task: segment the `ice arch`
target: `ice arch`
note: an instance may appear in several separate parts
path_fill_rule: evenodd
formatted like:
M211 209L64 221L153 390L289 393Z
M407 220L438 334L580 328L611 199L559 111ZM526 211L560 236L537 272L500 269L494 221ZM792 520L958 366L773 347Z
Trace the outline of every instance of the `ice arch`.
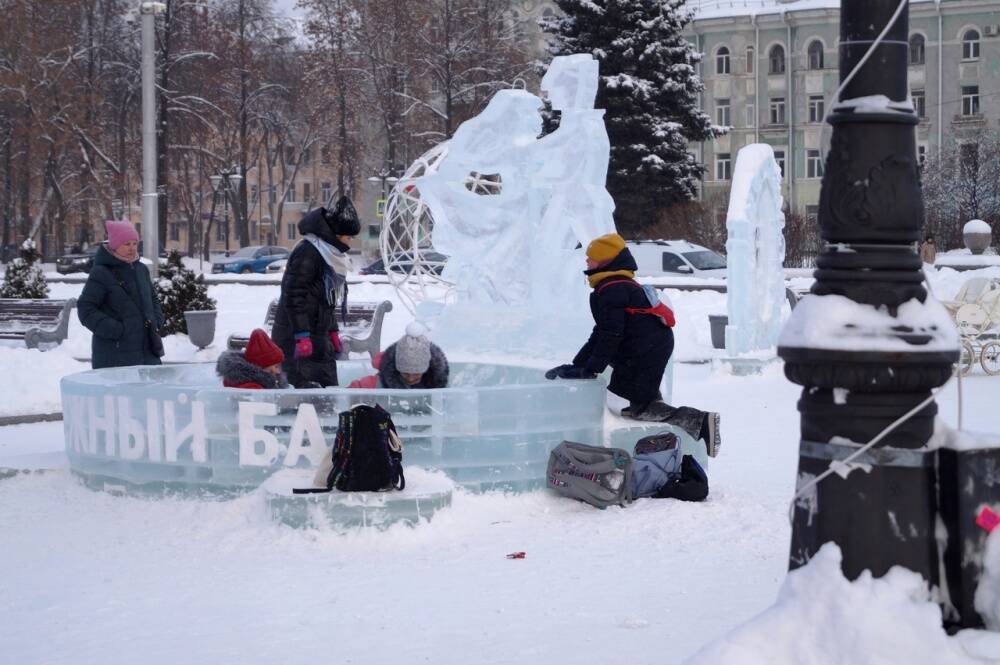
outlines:
M771 146L764 144L750 144L741 149L737 156L727 216L727 304L729 320L726 330L726 352L732 356L776 347L782 324L781 312L785 297L783 265L785 247L783 234L784 222L781 171L775 159Z

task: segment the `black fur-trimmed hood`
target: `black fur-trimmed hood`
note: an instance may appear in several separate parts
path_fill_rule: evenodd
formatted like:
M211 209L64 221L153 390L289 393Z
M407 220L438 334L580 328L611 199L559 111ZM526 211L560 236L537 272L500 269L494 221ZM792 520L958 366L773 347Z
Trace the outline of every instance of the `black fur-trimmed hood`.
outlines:
M424 374L420 382L412 386L405 383L396 367L395 359L396 347L395 343L389 346L384 353L381 362L379 372L380 387L394 389L434 389L447 387L449 378L449 364L442 350L431 341L430 346L431 361L428 369Z
M267 372L263 369L246 360L242 353L237 351L228 351L221 354L217 360L216 371L226 385L235 386L250 383L256 383L266 389L288 388L288 384L283 374L276 376Z

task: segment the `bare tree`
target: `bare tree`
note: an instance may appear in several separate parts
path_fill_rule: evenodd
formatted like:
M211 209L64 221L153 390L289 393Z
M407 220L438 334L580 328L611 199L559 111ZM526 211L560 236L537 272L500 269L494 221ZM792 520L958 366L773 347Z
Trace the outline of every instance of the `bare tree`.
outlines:
M984 219L994 227L994 242L1000 240L1000 191L1000 131L984 129L971 134L950 137L939 156L929 157L923 166L921 175L927 220L926 230L936 236L939 247L962 247L962 226L971 219Z

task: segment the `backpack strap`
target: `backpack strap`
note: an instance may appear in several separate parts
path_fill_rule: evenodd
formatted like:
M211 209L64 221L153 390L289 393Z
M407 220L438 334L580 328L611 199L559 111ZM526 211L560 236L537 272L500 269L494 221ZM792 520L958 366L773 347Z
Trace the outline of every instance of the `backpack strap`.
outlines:
M606 281L600 284L596 289L597 293L599 293L609 286L616 284L629 284L637 288L643 288L633 280L629 279L616 279L614 280Z
M675 316L672 310L664 304L661 303L655 306L638 308L634 307L628 307L624 308L626 313L631 314L641 314L657 316L665 326L671 328L675 326L676 322ZM609 286L616 284L627 284L644 291L644 287L633 280L629 279L617 279L604 282L597 287L596 292L599 293Z

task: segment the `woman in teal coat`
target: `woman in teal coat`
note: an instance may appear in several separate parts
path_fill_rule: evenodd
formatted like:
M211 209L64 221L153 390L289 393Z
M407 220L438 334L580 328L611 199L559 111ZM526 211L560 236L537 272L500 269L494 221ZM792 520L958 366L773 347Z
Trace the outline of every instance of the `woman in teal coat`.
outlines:
M87 281L76 305L81 323L93 333L92 346L92 368L100 368L139 365L159 365L164 350L158 332L163 323L163 315L147 268L138 259L138 233L129 221L107 221L108 243L99 248Z

